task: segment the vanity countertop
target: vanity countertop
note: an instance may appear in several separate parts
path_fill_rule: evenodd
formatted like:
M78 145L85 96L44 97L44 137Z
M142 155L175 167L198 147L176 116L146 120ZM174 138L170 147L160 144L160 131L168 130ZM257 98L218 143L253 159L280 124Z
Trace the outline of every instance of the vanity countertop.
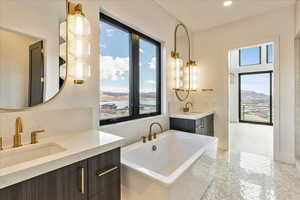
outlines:
M181 113L173 114L168 117L173 118L188 119L195 120L200 119L207 116L214 114L214 112L188 112L186 113Z
M17 148L22 155L22 148L24 148L25 154L27 148L33 147L36 145L51 144L55 144L60 146L63 150L63 151L29 161L14 165L4 168L0 168L0 189L7 187L12 185L32 178L52 171L89 158L122 146L124 144L125 140L121 137L110 134L96 130L87 130L87 131L70 134L71 133L58 136L41 139L38 144L30 145L25 145L21 147ZM0 166L3 156L1 153L5 153L5 151L14 151L15 149L11 150L5 150L0 152ZM9 161L9 158L6 157L5 159Z

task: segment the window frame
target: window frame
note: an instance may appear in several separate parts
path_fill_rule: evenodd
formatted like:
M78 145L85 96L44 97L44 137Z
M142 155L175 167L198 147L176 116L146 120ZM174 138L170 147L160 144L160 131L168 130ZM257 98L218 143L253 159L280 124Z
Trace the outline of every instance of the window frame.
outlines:
M255 66L263 64L262 63L262 46L252 46L254 47L250 47L240 48L239 51L239 67ZM241 51L244 49L248 49L250 48L258 48L259 50L259 63L254 64L242 65L241 62Z
M251 72L239 73L238 76L238 102L239 122L242 123L248 123L262 125L266 125L273 126L273 71L271 70L267 71L261 71ZM270 76L270 105L270 122L258 122L254 121L244 120L241 118L241 76L246 75L252 75L254 74L269 74Z
M266 46L266 64L273 64L273 60L274 56L273 49L274 48L272 43L268 44ZM269 62L269 52L270 54L268 47L271 46L272 46L272 62Z
M130 34L130 50L129 61L130 59L129 68L129 116L108 119L100 120L100 126L112 124L138 119L155 116L161 115L161 99L162 85L161 81L162 74L161 76L162 71L161 52L161 43L142 33L100 12L99 17L99 22L103 21L104 22L116 27L122 29L126 31ZM139 48L140 47L139 43L140 39L142 39L153 44L158 48L156 53L157 57L156 80L156 106L157 110L156 112L139 114L140 106L140 72L139 57L140 53Z

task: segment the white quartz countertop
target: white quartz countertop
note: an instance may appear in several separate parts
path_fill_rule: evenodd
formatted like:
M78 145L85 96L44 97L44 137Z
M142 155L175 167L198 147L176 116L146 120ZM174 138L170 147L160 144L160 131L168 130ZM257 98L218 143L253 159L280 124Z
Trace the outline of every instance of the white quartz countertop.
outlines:
M168 116L171 118L189 119L194 120L200 119L207 116L214 114L214 112L188 112L186 113L181 113L175 114Z
M87 131L76 133L70 133L59 136L52 137L41 139L38 144L30 145L32 144L25 145L21 147L17 148L22 154L22 148L29 148L29 146L40 145L51 143L56 144L65 149L61 152L39 158L30 161L24 162L4 168L0 168L0 189L29 179L66 166L89 158L111 150L120 147L124 144L125 140L121 137L106 133L96 130L87 130ZM1 152L2 153L11 150L5 150ZM0 153L0 163L2 158ZM8 160L7 156L5 159Z

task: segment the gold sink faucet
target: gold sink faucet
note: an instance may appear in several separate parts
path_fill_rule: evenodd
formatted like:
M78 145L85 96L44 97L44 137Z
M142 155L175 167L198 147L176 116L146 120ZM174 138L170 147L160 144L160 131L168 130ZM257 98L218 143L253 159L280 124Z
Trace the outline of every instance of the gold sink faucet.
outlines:
M16 148L22 146L21 138L21 134L23 131L23 121L21 117L18 117L16 120L15 134L13 138L13 147Z
M187 102L185 105L184 109L183 107L183 112L190 112L190 108L187 106L190 105L192 109L193 105L191 102Z
M153 137L155 140L157 136L157 135L155 132L152 136L152 129L154 125L158 125L160 128L161 133L160 131L161 134L163 131L162 125L160 123L156 122L153 123L152 122L149 129L148 140L151 141Z

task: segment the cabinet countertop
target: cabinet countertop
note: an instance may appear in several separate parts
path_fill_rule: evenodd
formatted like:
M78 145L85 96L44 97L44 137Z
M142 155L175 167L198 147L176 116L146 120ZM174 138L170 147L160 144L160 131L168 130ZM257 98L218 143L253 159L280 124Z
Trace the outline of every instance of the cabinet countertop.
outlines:
M181 113L173 114L168 117L172 118L176 118L185 119L195 120L203 118L207 116L212 115L215 113L213 112L201 112L203 113L199 112L200 113L196 112L193 112L189 113Z
M21 163L4 168L0 168L0 189L7 187L12 185L32 178L55 170L89 158L122 146L125 141L122 137L117 136L100 131L96 130L89 130L81 132L64 134L60 136L58 136L41 139L39 143L33 145L29 144L25 144L24 146L17 148L22 154L22 147L25 152L27 148L31 148L37 145L49 144L49 143L58 145L64 149L64 150L58 153L53 154L25 162L21 162ZM14 149L8 149L0 152L0 159L2 154L6 154L4 152L16 150ZM0 162L1 165L1 159Z

